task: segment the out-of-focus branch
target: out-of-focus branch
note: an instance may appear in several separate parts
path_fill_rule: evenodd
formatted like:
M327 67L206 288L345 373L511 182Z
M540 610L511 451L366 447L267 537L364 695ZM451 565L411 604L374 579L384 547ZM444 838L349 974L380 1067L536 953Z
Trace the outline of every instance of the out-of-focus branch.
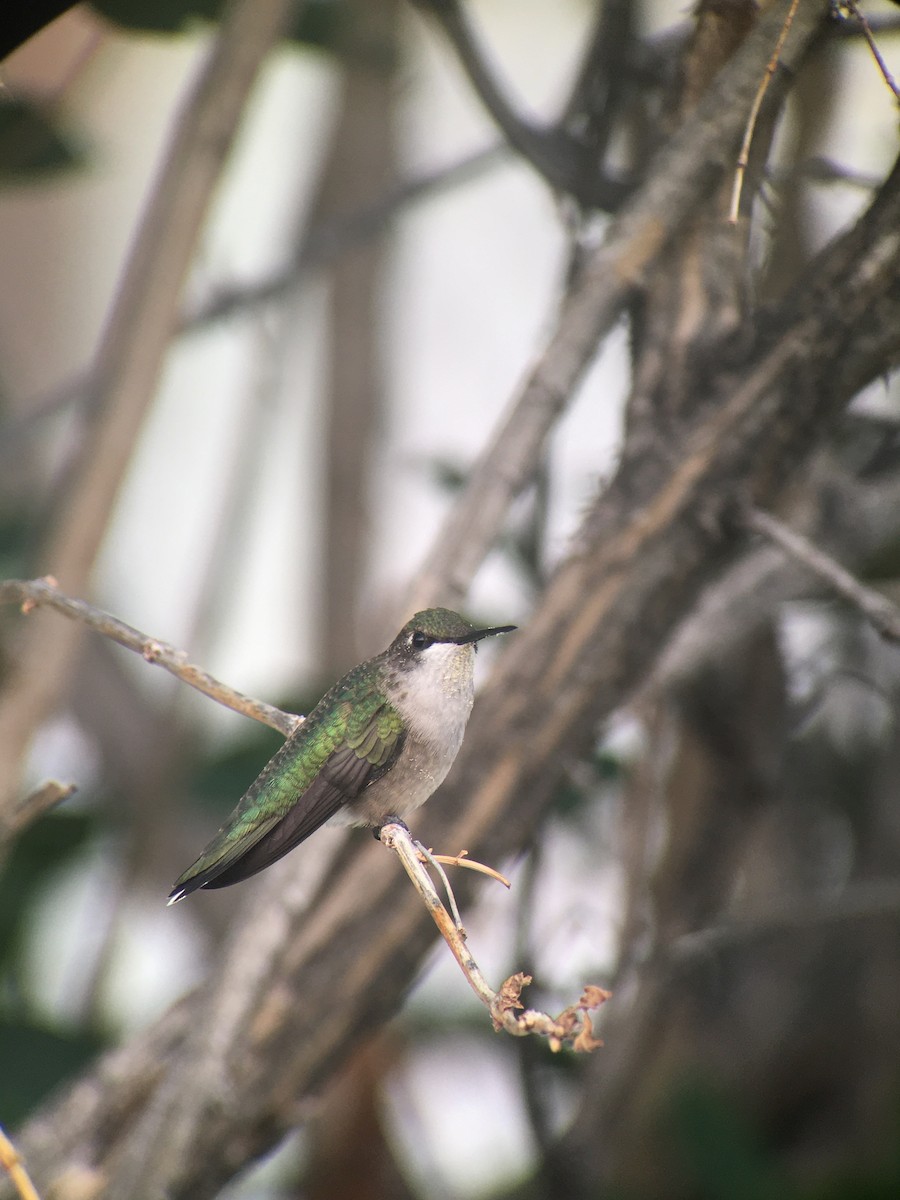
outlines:
M6 829L0 828L0 850L6 836L15 836L32 823L71 796L76 790L75 784L64 784L54 780L49 780L40 786L23 800L14 811Z
M253 310L271 301L280 299L300 282L307 273L332 266L344 256L383 233L406 207L477 177L507 157L502 146L494 145L465 155L456 161L401 182L380 197L350 212L324 218L312 226L297 248L290 263L257 283L244 284L234 287L222 286L214 290L211 296L181 317L179 331L190 333L229 316Z
M900 16L892 13L872 14L866 19L870 33L888 35L900 33ZM865 33L861 25L856 19L845 19L832 23L829 32L831 37L846 38L854 38L865 37Z
M858 25L886 85L892 93L896 102L900 103L900 90L875 40L872 27L865 14L854 0L846 0L846 4L840 7L847 7L853 15Z
M349 213L326 219L312 227L301 241L288 264L257 282L213 285L209 295L179 316L176 334L194 333L228 317L254 312L270 302L282 299L310 272L329 267L346 254L383 233L404 208L481 175L509 156L504 146L497 144L472 152L451 163L401 182L382 196ZM96 385L94 369L81 372L25 406L26 411L0 427L0 467L16 457L44 423L74 404L92 404Z
M714 582L672 638L646 685L650 694L681 686L710 667L713 661L734 653L734 646L753 637L759 629L775 620L782 605L788 601L826 595L832 590L827 583L768 539L748 548L747 553ZM811 515L796 517L807 539L825 547L829 556L859 575L900 537L900 482L893 479L861 482L848 475L843 477L830 456L825 454L805 482L796 488L801 500L791 506ZM830 516L835 510L843 513L839 528Z
M892 915L900 912L900 879L890 878L858 880L848 883L837 896L819 900L800 900L793 894L785 901L761 911L734 914L715 925L680 935L669 944L658 947L661 957L677 963L698 959L725 949L775 936L786 931L812 929L831 924L869 919L874 916Z
M597 162L592 163L592 171L584 169L584 146L565 128L565 122L542 128L527 120L518 112L497 78L459 0L413 0L416 6L433 17L440 25L479 98L510 144L554 189L573 196L583 205L611 211L619 206L627 193L627 187L620 181L604 176Z
M358 599L363 590L372 536L371 474L372 451L383 425L386 403L380 316L385 297L387 240L371 239L336 261L328 276L321 468L321 543L315 606L321 614L319 631L320 665L327 675L339 673L360 656ZM345 0L344 32L335 45L341 78L335 122L314 203L314 219L339 218L357 203L354 197L387 193L396 175L396 65L399 59L399 0Z
M147 635L107 613L83 601L66 596L50 578L29 581L9 580L0 582L0 601L19 601L25 614L41 606L49 607L96 632L141 655L147 662L161 667L183 682L227 707L273 728L287 737L296 729L302 718L245 695L223 683L189 661L185 652L177 649L166 642Z
M883 637L892 641L900 641L900 611L887 597L862 584L838 562L807 539L771 515L759 510L751 510L745 518L749 528L771 540L787 554L823 580L843 599L858 609Z
M550 429L575 393L604 336L611 330L633 290L641 284L674 234L734 162L746 116L792 0L782 0L771 7L728 66L721 71L693 113L660 153L645 184L611 223L606 238L586 263L576 288L564 299L547 343L472 470L465 487L417 577L410 608L418 608L434 602L459 603L503 523L512 501L532 477ZM779 59L787 69L795 66L813 38L829 5L821 0L801 0Z
M637 6L630 0L600 0L596 7L593 31L587 40L581 63L574 80L560 120L562 127L576 126L579 132L573 134L582 144L582 155L586 159L581 170L597 169L607 150L635 65Z
M177 120L174 137L134 243L98 350L92 375L95 389L89 428L67 492L39 558L40 569L52 571L66 589L84 591L118 491L154 390L176 319L181 288L211 198L259 70L295 8L297 0L233 0L227 5L209 57ZM78 641L79 625L55 621L46 628L30 627L21 643L0 706L0 761L4 765L0 815L15 804L22 754L34 729L56 703Z

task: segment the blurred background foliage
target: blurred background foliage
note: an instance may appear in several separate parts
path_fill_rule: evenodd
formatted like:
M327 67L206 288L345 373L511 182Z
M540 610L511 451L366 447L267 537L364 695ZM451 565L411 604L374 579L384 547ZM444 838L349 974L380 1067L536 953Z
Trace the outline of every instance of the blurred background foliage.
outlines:
M611 983L617 992L608 1048L584 1063L532 1044L501 1044L474 1013L451 965L436 960L402 1015L344 1070L315 1122L227 1196L505 1197L877 1198L900 1195L900 735L900 653L771 550L758 545L711 599L635 706L598 733L594 759L571 764L551 822L514 871L513 901L488 894L467 926L496 973L534 971L537 1005L565 1002L585 977ZM381 644L392 597L439 526L563 282L607 218L551 196L529 165L502 154L470 173L454 158L498 141L443 46L438 25L393 4L311 0L281 54L289 105L309 105L301 138L274 101L265 112L272 164L244 160L241 204L208 243L188 287L182 343L135 457L135 476L167 479L177 449L231 431L168 512L138 485L97 570L97 600L146 630L190 645L191 655L235 684L302 713L337 672ZM214 957L239 896L227 892L167 915L164 893L279 743L274 733L213 714L110 647L85 644L56 716L41 729L29 756L31 782L55 773L78 782L77 796L20 834L0 867L0 1123L14 1127L94 1056L173 1002ZM0 176L7 216L0 314L0 564L3 576L27 576L63 499L83 399L78 382L92 351L83 326L60 334L80 289L61 278L97 257L96 310L109 303L120 252L103 268L96 242L79 258L77 222L53 212L66 186L119 171L115 146L141 137L138 109L164 100L163 127L176 110L184 64L156 94L136 70L134 104L115 143L106 123L122 92L103 93L122 64L183 49L193 64L221 4L104 0L66 15L46 55L10 67L0 113ZM757 202L753 288L774 296L823 242L859 211L895 153L897 113L861 38L836 33L803 70ZM636 305L631 350L617 334L475 589L472 605L489 619L526 619L587 500L612 466L632 362L646 356L653 327ZM794 490L789 511L835 555L895 596L900 559L897 387L889 378L859 398ZM622 28L612 161L639 178L666 112L693 17L681 5L605 3L598 8ZM471 4L526 104L552 108L594 17L592 5ZM232 231L273 220L253 196L286 188L281 236L249 265L222 247ZM16 312L53 309L34 337L62 340L69 354L18 353ZM897 69L898 23L889 5L866 5L885 56ZM188 494L207 514L181 562L167 558L192 514ZM415 306L431 309L422 366L404 378L399 362L418 353ZM74 267L28 278L43 240ZM311 228L337 237L315 269L304 270ZM18 614L1 613L0 672L14 652ZM435 169L445 176L409 201L399 184ZM264 490L288 474L314 481L307 495ZM227 401L211 361L223 353L239 402ZM333 234L367 206L376 214L362 235ZM18 258L8 242L31 221L29 249ZM268 623L270 644L258 670L248 664ZM195 316L235 292L228 317ZM186 394L206 391L194 417L178 412ZM145 152L136 192L149 188L153 155ZM276 444L292 441L297 454L284 469ZM126 245L135 204L113 237ZM458 239L440 254L449 221ZM366 1179L353 1179L347 1144Z

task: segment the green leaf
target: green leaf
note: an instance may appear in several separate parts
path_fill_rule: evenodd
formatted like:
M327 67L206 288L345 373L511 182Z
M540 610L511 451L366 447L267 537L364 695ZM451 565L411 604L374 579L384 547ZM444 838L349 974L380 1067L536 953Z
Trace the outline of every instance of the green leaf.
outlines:
M83 812L60 811L48 815L25 830L14 844L0 871L0 969L5 968L14 960L18 952L20 934L29 908L36 894L51 874L78 852L92 834L96 824L95 817Z
M777 1196L786 1200L796 1194L780 1174L750 1125L733 1100L720 1094L715 1088L700 1081L682 1083L672 1105L672 1115L676 1138L693 1184L691 1194L707 1200L765 1200Z
M78 1073L104 1046L104 1040L93 1033L57 1031L25 1020L17 1021L0 1019L0 1125L14 1126L21 1122L38 1103L62 1082Z
M22 97L14 97L0 102L0 184L20 183L27 182L82 165L85 159L83 151L68 133L64 133L49 115L38 105Z
M92 0L92 8L110 21L122 27L148 33L172 35L184 33L194 25L218 20L224 7L224 0ZM337 32L343 15L340 0L309 0L302 7L299 19L288 35L288 40L329 50L334 47Z

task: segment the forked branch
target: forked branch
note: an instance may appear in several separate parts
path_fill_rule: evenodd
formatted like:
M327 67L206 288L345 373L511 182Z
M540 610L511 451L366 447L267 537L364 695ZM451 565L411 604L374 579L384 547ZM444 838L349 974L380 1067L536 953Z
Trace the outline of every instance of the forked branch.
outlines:
M523 988L531 983L531 977L520 972L510 976L496 992L490 987L466 945L465 933L443 905L428 874L419 849L403 824L393 823L381 828L380 839L390 849L395 851L473 990L490 1013L495 1029L520 1037L535 1034L547 1037L552 1050L557 1051L567 1044L577 1051L588 1052L603 1044L594 1037L590 1010L597 1008L609 998L610 993L594 985L586 985L579 1001L555 1017L533 1009L525 1009L520 999Z

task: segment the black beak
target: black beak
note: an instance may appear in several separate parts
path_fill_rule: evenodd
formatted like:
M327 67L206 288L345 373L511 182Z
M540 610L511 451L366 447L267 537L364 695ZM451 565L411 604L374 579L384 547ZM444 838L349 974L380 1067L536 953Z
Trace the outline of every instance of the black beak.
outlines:
M475 643L489 636L503 634L511 632L518 628L513 625L506 626L472 630L467 634L456 637L441 638L442 641L450 642L460 645Z

